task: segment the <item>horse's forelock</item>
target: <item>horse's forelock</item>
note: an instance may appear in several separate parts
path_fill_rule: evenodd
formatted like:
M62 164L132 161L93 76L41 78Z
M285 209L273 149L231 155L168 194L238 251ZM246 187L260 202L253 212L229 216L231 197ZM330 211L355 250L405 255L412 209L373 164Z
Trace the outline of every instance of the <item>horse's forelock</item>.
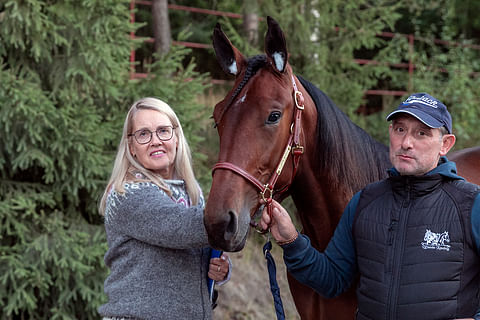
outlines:
M221 114L216 118L217 125L223 115L233 102L248 82L259 70L267 65L267 58L264 54L262 55L258 55L248 58L247 62L247 66L244 73L243 77L239 84L233 91L229 98L225 98L220 104L216 105L222 109L217 111Z
M265 66L267 61L266 55L255 55L257 56L250 57L247 61L247 66L242 80L234 91L229 100L229 102L226 107L228 107L234 100L245 86L252 77L256 74L258 70Z

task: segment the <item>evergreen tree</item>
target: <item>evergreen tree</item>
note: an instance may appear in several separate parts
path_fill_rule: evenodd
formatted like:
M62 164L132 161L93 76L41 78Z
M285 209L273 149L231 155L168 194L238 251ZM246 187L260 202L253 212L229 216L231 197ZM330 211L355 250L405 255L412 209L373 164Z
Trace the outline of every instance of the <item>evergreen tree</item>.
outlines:
M103 222L97 211L98 202L109 176L127 110L133 101L144 96L156 96L168 102L177 112L194 147L199 144L194 135L201 123L191 121L204 115L193 98L204 89L205 76L194 72L194 63L183 62L190 51L179 48L149 66L153 73L148 80L129 80L130 65L129 60L130 50L141 42L130 40L129 33L140 26L129 23L129 0L88 0L52 1L42 0L16 1L10 0L0 4L0 134L2 141L0 148L0 295L1 319L98 319L97 308L104 301L103 282L108 272L103 262L103 256L107 250Z

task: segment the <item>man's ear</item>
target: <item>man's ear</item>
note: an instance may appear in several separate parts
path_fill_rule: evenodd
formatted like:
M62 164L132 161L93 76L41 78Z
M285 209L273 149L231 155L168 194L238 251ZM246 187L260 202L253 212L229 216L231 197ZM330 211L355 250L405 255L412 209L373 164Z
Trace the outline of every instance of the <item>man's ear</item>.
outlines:
M443 156L447 154L454 145L456 140L456 139L455 135L451 134L444 134L442 138L442 146L440 152L440 156Z

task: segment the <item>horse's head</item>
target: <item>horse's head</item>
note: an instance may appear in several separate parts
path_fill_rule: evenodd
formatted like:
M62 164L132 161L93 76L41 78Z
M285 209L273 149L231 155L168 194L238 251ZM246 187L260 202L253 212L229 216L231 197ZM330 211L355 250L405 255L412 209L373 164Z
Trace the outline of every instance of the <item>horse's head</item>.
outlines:
M244 247L252 216L260 206L259 199L259 188L269 182L282 158L285 151L294 121L294 111L296 107L292 70L288 63L288 54L284 35L277 22L268 16L268 29L265 39L265 54L246 59L238 49L233 46L218 24L213 32L213 44L218 61L225 72L235 76L235 83L231 91L215 107L213 115L220 138L220 147L218 161L225 166L215 168L212 184L205 212L205 223L211 245L227 251L239 251ZM286 187L291 182L293 173L293 161L286 161L283 172L278 178L275 189ZM252 177L250 181L232 167L242 170ZM302 132L298 131L299 139L303 139Z

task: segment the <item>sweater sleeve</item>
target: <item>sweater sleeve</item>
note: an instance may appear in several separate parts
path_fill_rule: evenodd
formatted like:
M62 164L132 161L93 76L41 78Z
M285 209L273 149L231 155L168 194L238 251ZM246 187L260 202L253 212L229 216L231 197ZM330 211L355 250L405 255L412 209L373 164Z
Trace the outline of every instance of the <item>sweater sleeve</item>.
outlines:
M359 198L361 193L357 193L348 204L330 241L324 253L320 252L313 248L308 237L304 235L299 236L293 243L283 246L284 252L284 260L288 270L297 280L313 289L325 297L330 298L337 296L349 288L351 285L357 272L356 255L352 231L354 217Z
M208 246L208 240L203 221L203 207L197 206L188 208L175 202L156 186L150 183L135 183L126 185L126 192L122 195L113 190L108 197L105 215L105 225L107 232L117 233L154 245L175 249L200 248Z

